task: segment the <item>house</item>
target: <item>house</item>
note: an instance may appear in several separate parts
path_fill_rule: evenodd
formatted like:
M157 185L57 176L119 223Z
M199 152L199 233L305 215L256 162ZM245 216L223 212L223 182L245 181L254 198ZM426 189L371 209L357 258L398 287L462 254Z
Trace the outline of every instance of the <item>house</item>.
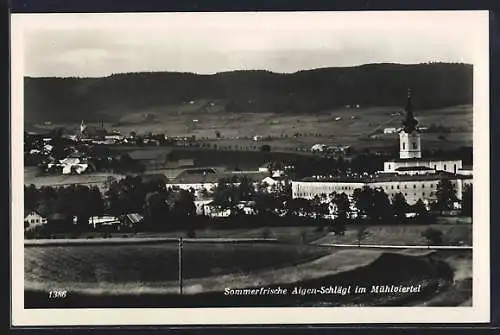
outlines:
M43 216L33 209L32 211L25 211L24 220L25 229L32 229L38 226L39 226L43 225L47 223L47 218Z
M266 189L268 193L274 193L272 192L282 191L286 183L285 179L281 177L265 177L261 182L262 184L267 186Z
M128 153L129 157L134 161L138 163L147 169L153 169L162 168L166 167L167 163L171 161L170 157L172 153L172 150L163 148L159 149L140 149L132 151Z
M397 132L397 128L393 127L389 127L391 128L384 128L384 134L393 134Z
M122 230L123 228L128 229L133 229L140 225L144 222L144 217L141 215L137 213L130 213L120 217L120 221L121 223L118 230Z
M88 219L89 225L91 225L95 229L105 226L110 227L117 226L121 224L120 220L117 217L113 216L93 216Z
M253 201L240 201L237 205L236 207L244 213L242 214L249 215L256 215L257 213L257 212L255 208L255 202Z
M196 200L194 201L196 209L196 214L199 215L205 215L206 213L206 206L212 203L214 201L210 199L205 199L207 200Z
M168 179L164 174L160 173L156 173L156 174L151 173L149 174L143 174L141 178L143 183L148 184L152 183L165 185L166 184L168 183Z
M413 205L419 200L433 202L437 200L438 184L444 180L448 180L456 190L456 194L459 201L462 197L462 191L466 185L471 185L473 181L473 171L471 166L463 170L462 160L445 158L422 158L421 141L417 128L418 121L414 118L410 94L409 92L405 116L402 123L403 128L399 133L399 157L388 161L384 162L384 169L372 175L318 176L308 177L298 181L292 181L292 197L310 199L323 194L340 193L345 193L351 200L355 190L366 186L375 189L382 189L390 198L400 193L404 195L408 204ZM461 206L458 201L456 207Z
M311 152L324 152L326 150L327 146L324 144L314 144L311 148Z

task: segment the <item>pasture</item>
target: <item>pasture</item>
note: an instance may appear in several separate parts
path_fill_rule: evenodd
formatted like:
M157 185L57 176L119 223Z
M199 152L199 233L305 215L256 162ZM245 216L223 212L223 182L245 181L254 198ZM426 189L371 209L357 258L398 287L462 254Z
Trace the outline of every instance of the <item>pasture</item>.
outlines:
M106 183L112 180L118 180L124 177L123 175L102 172L89 174L75 175L44 175L42 176L38 175L36 167L24 167L24 184L29 185L33 184L38 188L45 186L60 187L58 186L79 185L96 186L103 190Z
M188 244L184 254L184 295L179 298L177 276L177 252L173 244L104 246L25 247L25 308L34 308L43 306L60 307L159 307L302 306L373 306L380 305L409 306L417 304L444 305L452 306L466 303L470 296L470 290L453 299L446 298L457 289L450 281L454 277L462 283L463 277L470 274L470 253L459 252L446 253L427 251L416 252L376 250L357 248L316 248L284 244L212 244ZM270 296L265 299L257 296L227 296L222 293L228 288L283 287L291 291L295 286L311 288L332 285L359 285L369 287L374 284L421 285L423 290L417 294L387 294L307 295ZM70 296L62 301L48 302L44 295L55 287L67 290ZM464 272L455 274L457 258L463 261L460 267ZM435 303L436 294L445 297ZM451 264L442 262L450 259L456 260Z
M309 149L315 143L350 145L358 149L376 149L397 146L397 134L382 134L384 127L401 127L402 107L341 108L313 114L241 113L229 113L217 102L213 102L213 106L208 107L208 100L199 100L189 104L181 104L151 108L140 113L124 110L121 119L114 123L104 124L109 129L119 130L127 135L132 131L142 135L149 132L164 133L170 136L192 136L219 147L235 146L242 148L269 144L277 151L291 151L301 148ZM422 143L424 148L429 149L440 148L445 149L472 145L472 106L456 106L442 109L415 111L415 116L421 126L441 125L450 127L451 132L445 135L445 139L439 138L440 133L422 133ZM251 139L258 134L264 138L257 142ZM74 124L67 129L77 129L78 125ZM216 132L220 133L220 138L216 138ZM300 132L300 136L293 135ZM265 139L271 135L272 139Z
M114 285L125 285L122 287L139 286L175 289L178 276L178 258L177 245L173 243L158 243L154 244L91 245L43 246L33 246L25 247L25 287L36 289L41 287L62 286L73 289L110 287ZM311 246L300 246L263 243L228 243L188 244L183 247L183 278L189 282L190 279L227 275L234 276L249 274L284 267L292 267L329 254L330 249Z
M437 224L427 225L402 224L396 225L366 226L368 234L361 242L361 245L365 244L384 245L427 245L427 240L420 234L425 230L429 228L440 230L443 234L443 245L453 245L457 244L468 245L472 245L472 224ZM344 236L336 236L330 234L313 242L319 244L325 243L348 244L358 244L358 231L357 227L350 225L347 229Z

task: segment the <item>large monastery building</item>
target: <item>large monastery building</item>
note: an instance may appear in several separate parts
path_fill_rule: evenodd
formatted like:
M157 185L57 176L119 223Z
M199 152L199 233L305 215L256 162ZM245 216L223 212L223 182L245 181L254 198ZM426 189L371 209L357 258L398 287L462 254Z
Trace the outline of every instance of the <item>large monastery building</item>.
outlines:
M418 121L414 118L410 91L409 90L406 108L406 113L403 122L403 128L399 134L400 142L400 153L399 158L384 163L384 169L370 176L319 176L305 178L299 181L292 181L292 198L302 198L311 199L317 196L322 196L334 193L345 193L349 196L353 195L354 190L366 186L373 188L382 188L391 199L396 193L402 193L409 204L414 204L420 199L427 203L434 202L438 183L442 180L448 180L455 186L457 198L461 199L464 186L472 183L472 171L463 169L462 160L422 159L420 135L417 130Z

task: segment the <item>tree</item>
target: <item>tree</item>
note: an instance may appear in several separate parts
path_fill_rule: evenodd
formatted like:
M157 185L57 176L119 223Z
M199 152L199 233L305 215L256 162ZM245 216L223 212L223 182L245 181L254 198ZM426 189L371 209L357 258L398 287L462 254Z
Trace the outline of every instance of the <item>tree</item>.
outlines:
M28 186L24 186L24 208L29 211L34 210L37 208L39 201L39 192L35 185L32 184Z
M466 216L472 216L473 210L473 189L471 184L467 185L466 184L462 193L462 214Z
M196 213L196 207L194 203L194 197L192 193L188 191L184 190L180 190L177 194L173 207L174 214L179 217L193 217Z
M140 176L128 176L118 181L111 182L110 188L106 191L106 196L108 204L107 207L110 213L116 216L127 213L142 213L144 206L144 201L146 193L146 190Z
M303 198L295 198L288 200L286 203L286 207L289 214L293 215L297 215L301 212L310 213L312 210L312 204L310 200Z
M252 199L255 193L255 188L252 183L248 178L244 177L242 177L238 186L237 185L236 194L236 200L242 200L247 201Z
M44 186L39 189L39 199L37 209L40 214L44 216L47 216L56 212L57 208L57 194L56 189L50 186Z
M454 186L449 179L444 179L439 182L437 186L436 197L436 203L438 210L442 211L449 210L453 209L453 203L457 201L456 190Z
M362 246L361 245L361 241L367 237L369 233L366 226L361 226L357 228L356 234L358 243L358 247Z
M271 150L271 146L267 144L265 144L261 146L260 149L261 152L270 152Z
M153 191L146 194L145 198L144 209L144 213L145 221L153 227L163 228L162 223L167 219L168 213L168 207L166 201L165 192Z
M344 192L339 194L335 194L334 197L333 202L335 205L337 213L337 217L333 221L331 228L335 235L344 235L349 215L350 208L350 204L348 196Z
M408 212L409 206L409 205L406 200L405 196L401 193L397 193L393 196L392 200L392 204L391 205L393 214L399 219L401 220L406 216L404 215Z
M390 217L390 213L391 205L389 199L387 195L382 188L374 189L373 196L373 204L371 208L371 212L369 215L372 219L379 220L386 220Z
M442 243L442 239L443 235L442 231L432 228L428 228L422 232L421 235L423 237L427 240L427 244L428 246L433 245L439 245Z
M353 195L354 201L356 206L360 212L368 217L373 220L377 220L387 219L390 214L390 202L386 193L381 189L372 189L366 186L361 189L354 190Z
M361 214L365 215L369 215L373 204L372 199L372 189L366 186L365 186L361 189L355 189L353 193L353 197L356 208L358 209Z
M229 178L223 178L218 181L218 183L213 192L214 202L217 205L223 206L230 207L236 203L237 193L237 189L234 184L234 180L230 180Z
M426 206L422 200L423 199L418 199L418 201L412 206L412 210L420 217L428 215L427 207Z

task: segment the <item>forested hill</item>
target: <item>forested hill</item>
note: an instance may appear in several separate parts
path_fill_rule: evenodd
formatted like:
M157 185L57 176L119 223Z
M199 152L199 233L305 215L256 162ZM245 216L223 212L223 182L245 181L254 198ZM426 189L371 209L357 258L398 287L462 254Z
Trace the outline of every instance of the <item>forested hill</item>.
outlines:
M25 78L25 117L28 122L47 121L72 121L86 119L112 120L126 112L147 112L150 107L160 111L162 106L173 106L193 100L213 100L230 112L314 113L342 106L357 104L364 106L404 106L408 86L413 89L415 109L434 108L472 103L473 91L472 84L473 70L472 65L464 64L432 63L411 65L391 64L372 64L353 67L315 69L288 74L281 74L264 71L241 71L225 72L212 75L201 75L189 73L161 72L120 74L99 78Z

